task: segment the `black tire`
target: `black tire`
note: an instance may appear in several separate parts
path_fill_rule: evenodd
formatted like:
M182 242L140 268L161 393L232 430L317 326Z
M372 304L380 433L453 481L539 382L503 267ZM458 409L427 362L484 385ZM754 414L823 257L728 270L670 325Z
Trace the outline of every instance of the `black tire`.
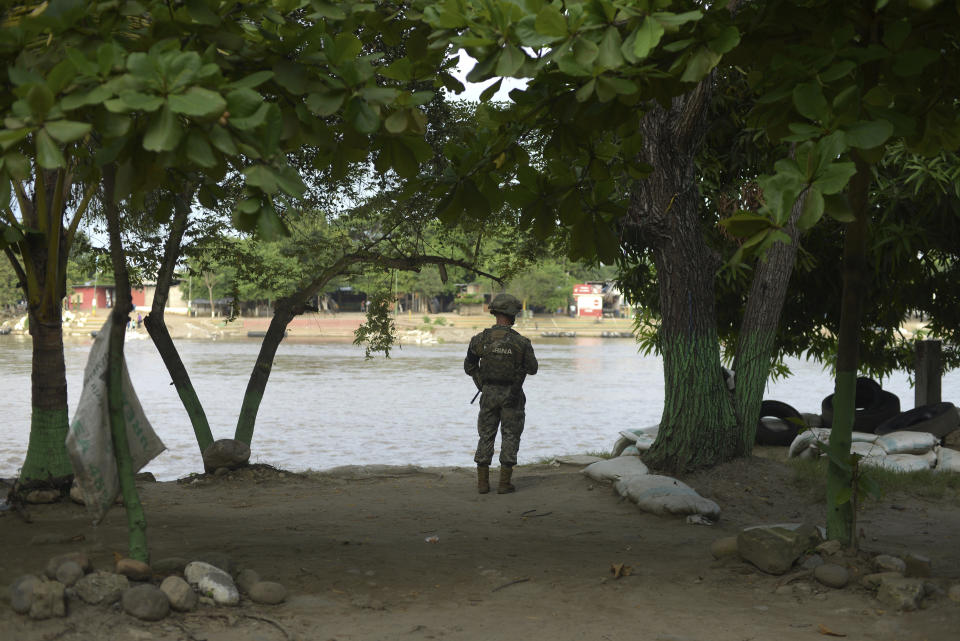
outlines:
M880 384L876 381L867 377L858 377L856 381L855 404L858 411L877 405L880 401L883 390ZM827 397L823 399L821 406L821 416L822 426L829 429L832 425L833 410L832 405L833 393Z
M931 433L941 439L951 432L957 429L959 421L955 407L950 401L921 406L904 412L883 422L876 429L876 434L882 435L897 431L910 431Z
M756 443L760 445L781 446L789 446L796 437L801 427L805 424L801 415L796 409L786 403L770 400L764 400L761 405L760 418L767 417L774 417L782 420L789 426L784 430L774 430L764 424L762 420L758 422L756 434Z
M880 424L889 419L897 416L900 412L900 400L895 394L881 389L879 398L875 403L862 407L857 403L858 407L855 412L853 431L872 433ZM832 402L834 394L823 399L821 415L824 427L832 428L833 412ZM870 380L868 379L858 379L858 389L860 380Z

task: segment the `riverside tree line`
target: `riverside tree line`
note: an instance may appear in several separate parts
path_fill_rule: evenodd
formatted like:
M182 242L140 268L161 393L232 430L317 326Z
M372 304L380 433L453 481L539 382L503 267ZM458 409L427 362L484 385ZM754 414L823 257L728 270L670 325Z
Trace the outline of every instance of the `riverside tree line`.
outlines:
M28 307L33 346L32 429L21 482L56 482L72 474L63 444L68 422L60 313L70 256L85 227L102 228L118 294L141 276L158 281L154 304L145 321L191 419L201 452L213 441L201 404L164 323L163 310L174 276L213 258L274 292L273 316L239 410L235 438L251 443L258 408L285 325L337 278L364 278L375 294L357 340L388 354L393 330L388 311L394 271L435 272L441 283L470 274L500 283L547 258L614 267L623 290L646 311L637 321L645 346L663 353L666 397L659 437L646 456L652 467L678 473L751 454L765 382L783 355L809 352L833 365L837 381L828 480L828 535L849 542L852 534L850 438L857 371L883 373L910 363L909 348L896 331L909 312L928 316L930 335L957 345L960 145L960 4L945 0L763 0L708 3L666 0L372 2L171 0L8 2L0 12L0 37L4 90L0 95L0 241ZM131 535L130 557L146 559L145 523L127 456L119 383L129 296L118 295L110 343L110 419ZM451 72L461 50L477 60L467 80L491 83L476 106L454 105L448 95L464 88ZM525 80L506 105L489 103L505 77ZM721 377L721 357L730 359L738 381L732 397ZM944 366L956 366L957 352L948 347Z

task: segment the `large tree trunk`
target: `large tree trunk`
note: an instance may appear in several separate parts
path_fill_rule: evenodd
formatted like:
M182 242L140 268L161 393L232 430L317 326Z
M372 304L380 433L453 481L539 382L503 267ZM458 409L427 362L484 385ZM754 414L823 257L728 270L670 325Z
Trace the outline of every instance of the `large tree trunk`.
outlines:
M655 103L643 117L644 158L654 169L650 176L634 184L627 224L633 226L652 250L657 273L661 310L660 345L664 360L665 402L658 438L644 458L654 468L676 472L711 466L734 456L737 426L731 398L722 378L715 308L714 274L719 264L717 256L707 247L700 230L701 196L697 187L695 159L707 125L706 109L711 93L712 78L707 78L688 93L673 99L669 110Z
M176 208L170 227L170 233L164 247L164 256L158 275L158 279L151 310L143 321L164 363L191 421L201 454L214 441L205 411L170 335L164 320L164 311L168 298L176 261L179 259L182 239L188 222L190 194L177 198Z

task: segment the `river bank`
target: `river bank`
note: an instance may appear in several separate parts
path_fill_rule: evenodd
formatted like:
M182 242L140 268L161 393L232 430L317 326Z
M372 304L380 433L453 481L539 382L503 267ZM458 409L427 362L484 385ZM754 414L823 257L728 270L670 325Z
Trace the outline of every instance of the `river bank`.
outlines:
M863 548L875 552L923 554L933 560L931 586L940 586L919 611L900 613L878 602L871 591L856 584L840 590L825 587L803 572L773 577L737 560L714 560L710 544L749 525L806 521L823 524L824 507L783 460L756 455L683 479L724 510L715 526L690 525L681 517L660 517L642 513L603 484L588 480L577 465L546 464L518 466L514 477L518 493L477 495L472 467L352 466L322 472L297 474L260 466L219 476L203 475L170 482L138 483L146 510L151 559L217 559L236 571L245 567L287 587L285 603L261 606L244 597L236 608L207 605L151 623L135 619L115 607L92 606L70 597L65 618L34 621L0 604L0 638L15 641L112 639L118 641L380 641L527 639L641 641L740 641L744 639L813 640L828 634L859 640L948 641L960 627L960 607L944 591L960 579L960 549L950 544L960 526L960 512L955 495L938 499L892 496L866 504L859 517ZM99 527L92 527L83 507L67 502L29 507L29 522L12 512L0 513L0 579L5 585L22 574L40 572L50 557L67 552L84 551L96 569L112 571L115 557L127 551L124 511L114 508ZM617 579L610 566L626 566Z

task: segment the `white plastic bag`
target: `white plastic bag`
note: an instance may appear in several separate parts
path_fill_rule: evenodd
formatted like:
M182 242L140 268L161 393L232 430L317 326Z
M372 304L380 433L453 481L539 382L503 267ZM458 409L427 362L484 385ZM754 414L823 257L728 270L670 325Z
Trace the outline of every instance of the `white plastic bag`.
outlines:
M596 462L584 468L581 472L591 478L597 481L615 481L620 478L633 475L644 475L648 474L648 469L644 463L636 456L622 456L614 458Z
M630 498L643 511L658 514L700 514L714 520L719 517L720 507L713 501L700 496L697 492L680 481L666 476L648 474L625 476L616 481L614 487L620 495Z
M110 315L98 334L91 348L84 374L84 383L79 402L66 439L66 448L71 460L77 482L83 494L86 505L96 521L101 520L119 493L119 480L110 427L107 389L109 336L112 319ZM134 470L139 471L150 461L166 449L146 418L135 392L124 360L122 376L123 409L126 422L127 438Z
M896 431L879 437L876 442L885 450L887 454L922 454L932 450L939 441L935 435L924 432L902 431Z

